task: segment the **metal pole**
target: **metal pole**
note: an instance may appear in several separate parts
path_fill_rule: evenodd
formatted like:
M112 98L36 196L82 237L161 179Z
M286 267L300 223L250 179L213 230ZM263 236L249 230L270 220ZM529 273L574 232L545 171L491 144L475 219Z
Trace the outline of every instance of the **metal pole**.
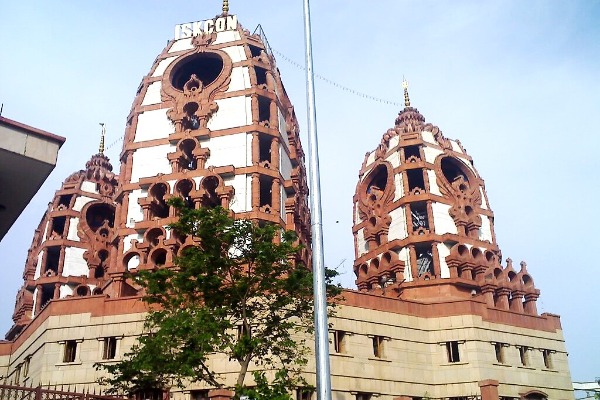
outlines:
M312 217L312 265L314 280L315 343L317 384L317 400L331 400L331 394L327 308L327 300L325 283L321 202L319 165L314 80L309 0L304 0L305 60L306 64L307 84L308 147L308 156L310 191L310 202Z

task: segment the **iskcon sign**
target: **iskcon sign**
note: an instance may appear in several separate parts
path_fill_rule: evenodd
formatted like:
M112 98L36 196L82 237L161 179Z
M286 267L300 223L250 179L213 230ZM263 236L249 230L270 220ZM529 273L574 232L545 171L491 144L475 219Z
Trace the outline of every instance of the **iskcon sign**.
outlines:
M237 16L233 15L229 15L208 20L194 22L179 24L175 26L175 34L174 36L175 40L194 37L204 34L209 34L215 32L222 32L237 29Z

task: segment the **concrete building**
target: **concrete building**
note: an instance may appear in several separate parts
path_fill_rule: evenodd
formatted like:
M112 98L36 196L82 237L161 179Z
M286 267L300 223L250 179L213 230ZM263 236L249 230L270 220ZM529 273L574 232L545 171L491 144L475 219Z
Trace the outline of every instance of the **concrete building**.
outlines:
M224 13L214 19L176 27L176 36L158 56L138 89L127 121L118 177L102 151L64 181L36 231L25 267L23 285L19 290L8 341L0 343L0 375L13 384L73 384L93 386L101 374L92 365L121 359L142 330L144 311L136 285L127 278L126 272L173 266L173 256L194 242L191 238L179 237L164 228L176 217L165 201L179 195L192 207L224 206L240 218L269 222L297 232L301 242L310 245L310 224L303 152L298 133L299 126L268 45L258 36L241 27L235 16ZM330 329L332 396L337 400L450 398L455 399L570 399L573 392L559 316L537 312L536 301L540 294L525 263L515 268L510 258L504 264L494 233L494 219L482 179L459 141L448 139L412 106L405 87L405 106L374 151L368 152L361 167L354 200L355 273L358 290L347 290ZM202 398L207 387L196 386L172 392L174 400ZM216 357L212 363L232 385L235 364ZM315 384L314 362L306 367L306 381ZM310 263L309 250L300 255Z
M0 170L2 174L0 181L3 189L0 193L0 240L2 239L54 168L56 164L58 151L66 139L53 134L1 116L0 117Z

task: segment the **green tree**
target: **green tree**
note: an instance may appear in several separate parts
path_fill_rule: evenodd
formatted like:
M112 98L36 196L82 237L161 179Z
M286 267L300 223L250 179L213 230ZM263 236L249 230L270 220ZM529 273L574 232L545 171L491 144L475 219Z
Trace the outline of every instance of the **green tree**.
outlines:
M235 220L222 208L187 209L181 199L173 199L170 204L177 209L180 219L170 227L180 235L193 237L198 245L187 247L175 261L175 268L159 268L149 271L141 271L133 278L144 290L143 300L150 306L145 322L145 333L121 362L112 365L100 364L96 367L108 371L110 376L101 381L115 391L124 390L128 392L153 388L182 387L191 382L204 382L215 387L223 387L222 377L209 365L209 356L214 353L224 354L240 365L236 386L236 393L249 393L244 383L249 369L253 363L262 370L276 371L276 378L269 384L264 372L254 372L256 387L251 394L256 398L281 398L285 391L299 384L299 372L306 363L307 348L306 339L313 329L312 273L308 267L299 261L299 248L295 232L284 231L272 224L259 224L246 220ZM330 283L336 272L329 269L326 273L328 292L332 298L340 293L340 288Z

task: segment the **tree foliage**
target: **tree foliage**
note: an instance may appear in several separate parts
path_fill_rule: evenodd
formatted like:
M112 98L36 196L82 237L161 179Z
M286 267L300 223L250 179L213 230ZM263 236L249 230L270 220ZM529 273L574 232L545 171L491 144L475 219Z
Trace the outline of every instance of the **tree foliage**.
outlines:
M103 364L98 366L111 374L102 381L115 391L122 390L130 392L152 388L182 387L192 382L204 382L213 387L223 387L223 378L212 367L209 359L213 353L225 354L230 361L239 363L239 372L235 389L246 394L245 379L253 364L264 370L277 371L275 379L269 384L264 373L254 373L256 384L254 398L280 398L285 391L298 384L298 373L307 360L306 334L313 331L312 273L307 266L298 261L299 246L294 232L284 231L272 224L260 225L247 220L235 220L222 208L187 209L181 199L173 199L170 204L178 209L180 219L170 227L182 236L192 236L198 244L184 249L176 259L174 268L158 268L140 271L133 279L146 291L143 300L150 306L145 322L145 333L121 362L110 365ZM331 280L337 273L328 269L327 274L329 296L339 295L339 288L331 284Z

